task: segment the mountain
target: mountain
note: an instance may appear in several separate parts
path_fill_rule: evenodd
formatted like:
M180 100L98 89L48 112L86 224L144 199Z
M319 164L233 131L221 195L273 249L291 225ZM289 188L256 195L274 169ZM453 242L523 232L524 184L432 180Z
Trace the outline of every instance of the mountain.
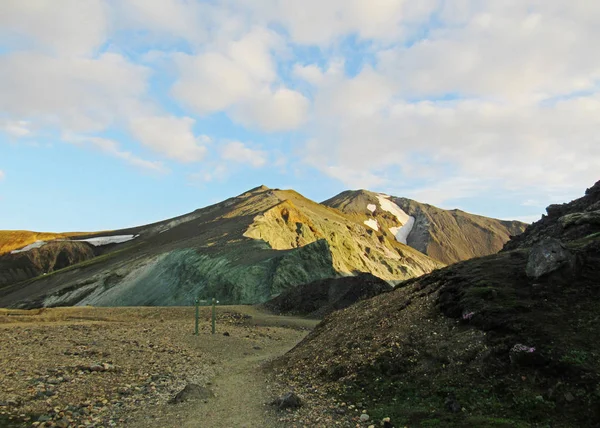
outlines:
M501 250L510 237L522 233L528 225L518 221L505 221L472 214L459 210L445 210L409 199L374 193L366 190L357 191L345 191L334 197L323 202L322 204L338 209L357 221L377 230L391 238L395 237L400 241L435 259L447 264L496 253Z
M291 287L320 279L369 272L389 282L394 283L427 273L444 265L409 247L356 221L340 211L314 202L291 190L270 189L261 186L238 196L179 217L144 226L102 233L48 236L30 236L19 243L28 245L0 256L0 305L22 307L77 305L117 306L128 305L191 305L196 297L204 299L215 297L223 303L262 303ZM12 248L15 244L5 243L2 248Z
M598 220L600 180L581 198L564 205L548 207L548 216L530 226L524 234L513 238L500 253L458 263L403 283L393 291L358 303L346 309L332 313L302 342L279 361L281 373L299 393L334 394L347 403L362 403L374 420L390 416L393 426L502 427L554 426L559 427L600 427L600 342L597 338L600 315L600 224Z

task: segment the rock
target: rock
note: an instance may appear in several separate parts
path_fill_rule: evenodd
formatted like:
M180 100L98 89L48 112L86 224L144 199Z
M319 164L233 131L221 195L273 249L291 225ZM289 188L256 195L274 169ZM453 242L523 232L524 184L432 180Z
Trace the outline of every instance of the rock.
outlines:
M385 428L394 428L394 427L391 422L391 419L388 417L387 417L382 420L383 426Z
M600 210L596 210L588 212L581 212L569 214L563 216L559 218L559 222L563 228L585 224L592 224L596 225L600 224Z
M362 414L361 414L359 419L360 419L361 422L367 422L370 418L368 414L364 413Z
M564 246L560 241L552 238L547 238L537 243L531 248L526 268L526 273L528 277L536 279L558 270L564 267L573 267L575 262L575 258Z
M209 389L196 384L187 384L185 388L169 401L169 403L174 404L192 400L199 400L206 399L214 397L214 393Z
M230 335L230 333L229 332L225 332L224 331L223 336L229 337Z
M509 359L513 365L529 367L536 367L544 365L545 361L540 352L536 351L536 348L521 344L516 344L509 350Z
M461 411L461 407L456 398L454 394L449 394L445 401L445 405L447 409L453 413L457 413Z
M278 406L279 409L298 408L302 406L302 402L299 396L292 392L290 392L274 400L271 404Z
M571 392L568 392L564 394L565 400L568 402L572 402L576 399L575 398Z
M57 421L55 426L58 428L68 428L70 425L69 421L66 419L62 419L58 421Z

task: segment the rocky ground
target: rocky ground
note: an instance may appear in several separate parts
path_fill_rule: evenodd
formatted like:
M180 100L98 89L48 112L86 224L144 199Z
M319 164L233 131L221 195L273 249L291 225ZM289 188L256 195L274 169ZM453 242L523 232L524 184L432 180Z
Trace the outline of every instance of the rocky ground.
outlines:
M287 377L273 375L268 363L296 345L317 322L312 320L268 315L249 307L218 307L217 334L210 334L210 309L201 307L200 335L193 336L193 308L101 308L85 307L24 311L0 310L0 360L2 364L0 375L0 427L38 426L43 427L103 427L120 426L143 427L151 426L172 427L294 427L369 426L370 421L360 421L361 408L336 401L310 385L289 383ZM303 406L298 409L280 409L268 403L292 389L302 398ZM178 404L168 403L188 384L198 385L201 392Z

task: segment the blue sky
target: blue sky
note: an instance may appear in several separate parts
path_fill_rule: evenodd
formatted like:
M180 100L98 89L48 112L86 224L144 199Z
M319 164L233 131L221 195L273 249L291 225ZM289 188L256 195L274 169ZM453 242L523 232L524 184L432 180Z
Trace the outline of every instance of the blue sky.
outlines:
M117 229L176 216L236 195L258 185L293 189L318 202L347 189L364 188L499 218L532 221L540 217L546 205L578 197L600 177L600 143L597 130L600 123L600 58L587 52L587 41L599 39L600 6L593 3L571 6L562 1L467 1L463 2L396 0L319 1L243 0L197 1L169 0L64 0L59 6L49 0L33 3L7 0L0 4L0 228L53 231Z

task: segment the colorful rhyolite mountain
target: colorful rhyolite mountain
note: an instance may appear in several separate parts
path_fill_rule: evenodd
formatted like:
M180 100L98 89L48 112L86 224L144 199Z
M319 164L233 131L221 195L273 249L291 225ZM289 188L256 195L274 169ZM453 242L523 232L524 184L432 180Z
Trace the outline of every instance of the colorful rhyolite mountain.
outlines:
M468 253L461 248L472 241L506 242L510 234L518 233L525 225L507 222L515 228L502 227L503 222L463 213L458 215L429 206L369 192L345 192L320 205L291 190L270 189L262 186L235 197L180 217L141 227L98 233L37 234L33 232L0 232L0 306L28 307L74 305L189 305L197 298L215 297L223 303L258 303L266 301L291 287L321 279L352 275L368 272L393 284L428 273L450 262L493 252L497 247L486 243ZM439 223L431 212L460 219L453 224ZM457 237L457 250L453 249L453 243L439 237ZM477 227L469 228L469 221L476 223Z

